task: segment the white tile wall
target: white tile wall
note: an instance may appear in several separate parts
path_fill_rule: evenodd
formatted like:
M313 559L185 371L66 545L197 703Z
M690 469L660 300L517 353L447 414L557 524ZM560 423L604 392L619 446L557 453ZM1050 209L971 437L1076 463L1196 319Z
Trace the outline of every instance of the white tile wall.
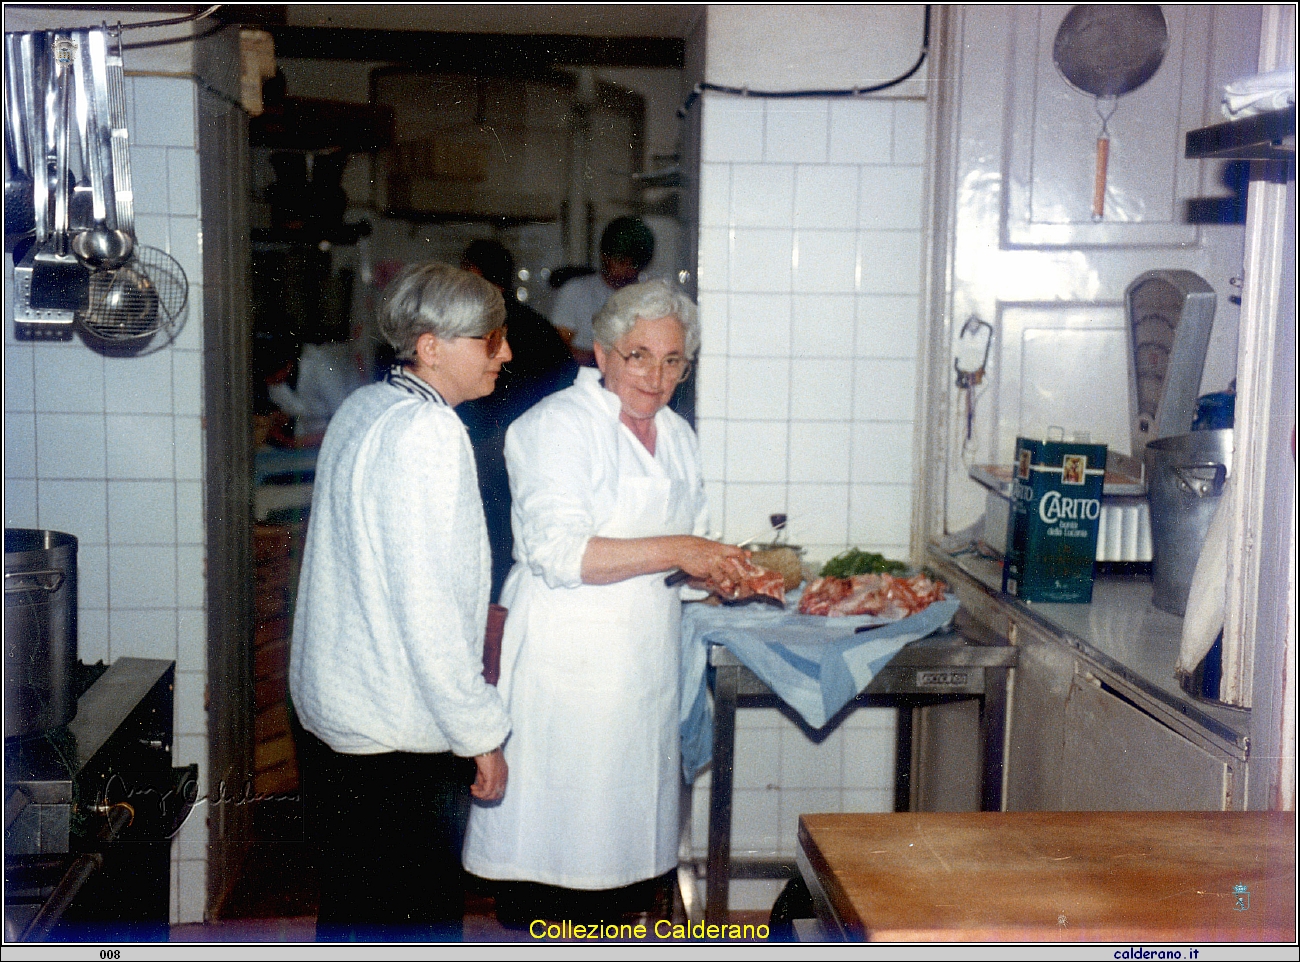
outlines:
M881 358L915 358L919 333L919 298L915 296L875 296L858 296L856 307L855 351L857 356L870 359Z
M842 358L854 343L856 299L850 294L799 294L792 297L792 341L798 345L801 358Z
M804 421L831 421L847 429L847 423L853 413L854 397L854 363L851 357L822 356L818 357L796 357L791 361L790 382L790 415L795 424ZM791 471L799 467L792 457ZM843 453L847 454L847 437ZM845 476L834 480L847 480Z
M752 483L759 482L775 483L787 480L787 451L788 429L781 421L732 421L727 422L727 454L725 462L725 477L730 482ZM741 534L736 540L747 537Z
M889 709L860 708L844 717L836 728L811 739L777 708L741 708L736 715L736 764L733 787L732 849L735 857L792 857L796 849L798 815L809 812L858 812L891 811L893 807L895 712ZM692 804L691 838L693 854L701 859L707 851L710 775L706 770L695 782Z
M803 230L796 232L794 240L794 267L792 285L794 291L804 293L852 293L858 285L858 263L854 246L856 238L854 230Z
M833 163L847 163L855 165L887 165L893 161L893 118L900 105L897 100L837 100L831 104L828 159Z
M787 505L793 484L801 501L820 510L827 498L843 492L843 504L834 519L804 519L805 530L839 533L833 540L808 544L810 559L823 560L849 544L849 485L884 484L888 498L869 515L855 514L855 535L869 519L880 522L889 535L872 543L906 554L919 303L925 104L906 100L820 101L766 101L709 94L704 102L701 195L700 309L702 329L700 417L710 437L726 446L725 457L712 458L706 473L725 492L718 519L728 537L747 537L738 521L776 510L766 505L744 508L735 485L769 497L782 484Z
M730 291L782 293L791 291L794 231L787 229L733 228L729 231L728 256L728 272Z
M36 486L34 481L23 479L5 479L5 515L7 527L36 527Z
M781 357L789 352L791 340L790 296L786 294L731 294L727 300L728 340L722 343L731 357Z
M788 479L792 484L807 483L847 483L849 479L849 459L850 425L844 421L793 421L790 426Z
M783 358L763 357L733 357L728 359L728 387L727 410L728 417L734 420L762 419L762 423L770 425L773 421L785 421L789 411L789 361ZM754 478L738 478L738 480L757 480ZM738 320L736 326L740 326L745 322ZM771 477L762 480L777 480Z
M33 359L36 371L43 371L55 367L67 373L62 381L40 379L35 384L35 410L39 412L84 413L102 413L105 409L105 358L90 351L80 350L69 344L38 344L33 347Z
M5 413L5 433L4 446L6 463L21 464L34 463L36 447L34 419L28 413Z
M794 167L790 165L766 164L736 164L731 167L731 205L729 211L728 226L749 227L789 227L794 206Z
M29 412L34 410L34 348L30 346L17 346L12 343L11 337L7 336L4 363L4 400L6 412ZM12 259L6 254L6 303L12 303Z
M766 112L764 130L764 161L770 163L823 163L827 161L829 101L807 100L777 100L765 102Z
M706 164L715 162L732 163L759 162L763 161L765 107L762 101L715 97L706 94L701 135L702 159Z
M820 562L852 545L906 558L909 546L921 255L922 197L926 104L904 100L766 101L709 94L703 101L699 294L702 339L697 416L715 525L730 539L744 539L763 529L771 512L788 513L792 539L806 546L808 561ZM733 851L758 855L793 854L798 814L809 811L879 811L892 809L895 713L886 709L860 710L814 741L777 710L743 709L738 714ZM695 788L693 847L701 856L707 835L707 777Z
M5 525L61 530L78 536L78 651L83 662L110 661L126 655L177 660L175 763L199 762L201 783L206 781L206 665L203 488L201 243L195 98L192 81L159 77L127 77L127 89L139 242L164 249L180 262L191 284L185 327L174 344L133 358L106 358L79 341L38 345L14 341L11 309L5 319ZM206 899L206 826L199 817L173 848L172 922L201 921ZM12 261L5 257L6 294L12 291Z

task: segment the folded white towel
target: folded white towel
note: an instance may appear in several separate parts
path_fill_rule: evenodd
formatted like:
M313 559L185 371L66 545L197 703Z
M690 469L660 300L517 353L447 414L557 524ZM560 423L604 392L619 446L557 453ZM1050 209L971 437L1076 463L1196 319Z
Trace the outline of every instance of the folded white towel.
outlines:
M1191 675L1209 652L1219 633L1223 630L1226 599L1228 532L1229 512L1225 507L1231 499L1232 478L1225 483L1216 511L1207 531L1191 583L1183 625L1180 653L1175 672Z
M1240 119L1272 110L1282 109L1295 103L1295 67L1286 68L1236 80L1225 86L1222 104L1222 114L1230 120Z

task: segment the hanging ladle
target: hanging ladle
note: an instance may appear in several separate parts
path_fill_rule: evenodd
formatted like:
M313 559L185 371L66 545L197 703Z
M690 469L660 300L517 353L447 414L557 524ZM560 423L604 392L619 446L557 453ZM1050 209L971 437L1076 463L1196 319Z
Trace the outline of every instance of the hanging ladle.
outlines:
M1104 218L1110 137L1107 125L1119 97L1145 84L1161 66L1168 47L1168 29L1159 5L1077 5L1068 12L1057 31L1053 48L1053 60L1065 80L1076 89L1095 98L1097 111L1102 123L1097 145L1092 214L1094 221Z
M77 87L83 107L78 112L83 153L92 186L93 227L74 236L71 242L71 249L80 262L93 271L114 270L129 261L136 245L131 234L119 228L116 205L107 203L107 196L114 193L112 153L112 135L109 117L106 40L103 30L93 29L78 35L79 47L76 68Z

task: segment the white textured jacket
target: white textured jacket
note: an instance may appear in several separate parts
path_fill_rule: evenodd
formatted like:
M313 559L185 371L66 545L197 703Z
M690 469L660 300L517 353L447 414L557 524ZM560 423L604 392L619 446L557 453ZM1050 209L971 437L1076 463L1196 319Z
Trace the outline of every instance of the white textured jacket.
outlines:
M298 594L291 651L290 690L296 712L305 728L340 753L450 752L469 757L500 747L510 728L499 694L482 679L482 649L490 582L490 555L472 452L466 431L454 412L433 392L424 398L385 382L354 391L332 419L318 458L312 508Z

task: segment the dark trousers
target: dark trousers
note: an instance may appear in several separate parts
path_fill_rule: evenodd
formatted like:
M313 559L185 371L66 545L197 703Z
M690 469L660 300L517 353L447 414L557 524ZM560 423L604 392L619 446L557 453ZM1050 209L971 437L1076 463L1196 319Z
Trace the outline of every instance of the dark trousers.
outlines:
M464 885L460 857L469 808L474 762L449 754L386 753L375 755L348 755L335 752L317 738L299 728L299 758L308 835L316 852L320 889L317 941L448 941L461 939L464 907Z
M491 885L495 900L498 921L509 929L526 929L534 920L567 921L578 923L622 922L646 917L652 920L672 918L677 873L675 869L663 875L618 888L602 890L577 890L537 883L516 881L498 882Z

